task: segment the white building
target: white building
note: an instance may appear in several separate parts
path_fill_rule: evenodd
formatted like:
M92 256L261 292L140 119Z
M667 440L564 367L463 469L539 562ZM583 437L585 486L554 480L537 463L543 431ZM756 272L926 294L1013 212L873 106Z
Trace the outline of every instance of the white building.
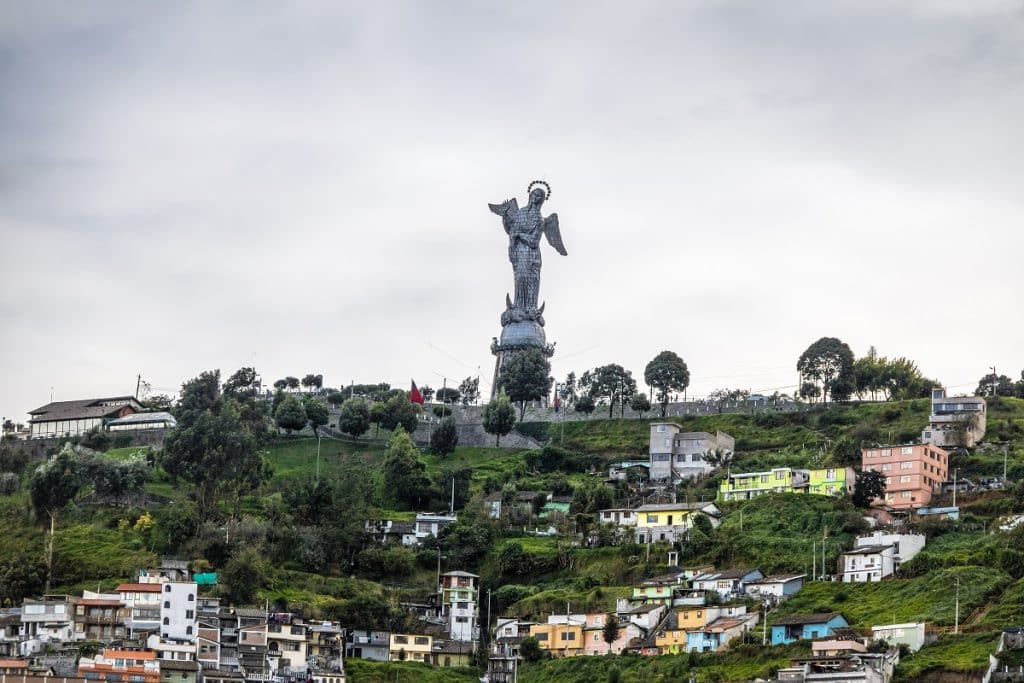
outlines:
M132 431L156 429L170 429L177 426L176 419L168 412L140 412L110 420L107 424L107 429L112 432L121 431Z
M193 582L166 582L161 585L160 606L161 636L165 639L195 642L197 635L197 584Z
M270 664L271 671L294 673L306 672L308 665L307 626L290 613L269 614L267 628L267 657Z
M713 466L706 461L706 455L716 451L721 451L727 456L733 454L735 447L735 439L724 432L682 432L679 426L673 423L651 423L649 451L650 459L650 481L678 480L707 474L714 470Z
M430 536L437 537L442 529L446 526L457 521L457 515L454 513L416 513L415 534L418 544Z
M49 598L41 600L25 599L22 606L21 617L21 626L19 630L20 652L21 656L28 656L44 650L49 644L71 642L74 636L73 605L71 598L63 597L61 598Z
M893 575L903 563L913 558L925 546L926 536L919 534L902 534L877 531L869 535L857 537L855 549L842 555L843 582L863 582L878 581Z
M911 652L915 652L935 637L929 637L930 633L925 622L918 623L906 623L876 626L872 626L872 638L876 641L885 640L890 646L907 645Z
M65 436L81 436L94 429L104 429L108 421L127 416L143 410L143 406L132 396L115 397L53 402L40 407L30 412L31 438L53 438Z
M621 508L602 509L599 513L599 522L605 524L613 524L617 526L637 526L637 512L635 509Z
M973 447L985 435L987 406L985 399L981 397L947 397L944 388L933 388L932 393L932 407L928 426L922 432L922 442L942 447Z
M442 616L446 622L449 634L452 640L464 642L476 641L479 636L477 623L478 617L478 576L464 571L451 571L441 575L439 589L441 600Z

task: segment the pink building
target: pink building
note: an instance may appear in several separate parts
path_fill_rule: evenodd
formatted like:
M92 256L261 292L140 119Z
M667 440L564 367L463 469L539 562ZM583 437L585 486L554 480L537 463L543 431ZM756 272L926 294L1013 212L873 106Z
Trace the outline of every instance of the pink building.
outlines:
M610 645L604 641L604 629L608 615L597 613L585 615L584 638L584 654L589 656L594 655L620 654L634 642L640 639L645 635L645 631L635 624L627 621L619 621L619 630L617 639Z
M910 445L877 447L862 449L862 470L867 471L873 470L882 473L886 482L885 504L895 509L910 509L928 505L934 492L938 491L948 475L948 453L941 448L930 444L914 444Z

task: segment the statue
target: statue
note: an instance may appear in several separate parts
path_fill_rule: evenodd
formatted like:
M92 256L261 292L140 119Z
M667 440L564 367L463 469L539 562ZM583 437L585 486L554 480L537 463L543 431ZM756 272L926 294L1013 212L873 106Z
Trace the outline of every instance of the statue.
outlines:
M489 204L490 211L502 217L504 229L509 238L508 255L513 268L514 282L514 297L506 296L506 308L501 317L502 331L500 337L493 340L490 348L496 359L492 394L498 391L498 380L501 368L513 354L528 348L540 348L549 358L554 352L554 344L548 344L544 330L544 304L538 305L542 259L540 245L542 235L559 254L567 255L560 233L557 214L542 216L539 209L552 193L547 182L536 180L528 185L528 205L520 209L515 197L500 204Z
M502 326L511 322L534 321L543 326L543 304L538 308L541 263L540 239L542 234L558 253L567 255L560 233L557 214L553 213L546 217L541 216L540 207L550 196L550 186L545 181L533 181L528 187L529 204L521 209L514 197L501 204L489 204L490 210L502 218L505 231L509 237L508 252L514 275L514 300L506 296L506 310L502 316Z

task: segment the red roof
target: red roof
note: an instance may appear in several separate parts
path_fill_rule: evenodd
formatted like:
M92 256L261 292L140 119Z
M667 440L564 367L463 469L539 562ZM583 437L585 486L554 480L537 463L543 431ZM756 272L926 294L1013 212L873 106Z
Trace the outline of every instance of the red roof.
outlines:
M0 659L0 668L27 668L27 661L18 659Z
M116 590L119 592L141 592L158 593L162 590L160 584L125 583L124 583L117 586Z
M107 599L87 599L83 598L78 600L78 604L89 606L104 606L119 607L124 606L124 603L119 600Z

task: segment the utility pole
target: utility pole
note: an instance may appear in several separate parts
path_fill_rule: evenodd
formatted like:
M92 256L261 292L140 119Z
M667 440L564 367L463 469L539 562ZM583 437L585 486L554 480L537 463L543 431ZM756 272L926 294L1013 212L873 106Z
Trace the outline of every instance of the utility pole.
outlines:
M817 578L817 573L816 575L817 566L816 541L812 541L812 581L815 581Z
M138 400L138 397L141 384L141 374L137 374L137 383L135 393L135 399Z
M1009 442L1005 442L1002 444L1004 457L1003 462L1003 471L1002 486L1005 488L1007 484L1007 458L1008 452Z
M992 377L993 379L990 390L992 396L994 397L996 394L996 390L998 383L998 377L995 366L989 366L992 371Z
M957 505L957 482L958 468L954 468L953 487L953 498L952 502L954 507L958 506Z
M954 634L959 634L959 610L960 588L960 578L957 574L956 579L955 613Z

